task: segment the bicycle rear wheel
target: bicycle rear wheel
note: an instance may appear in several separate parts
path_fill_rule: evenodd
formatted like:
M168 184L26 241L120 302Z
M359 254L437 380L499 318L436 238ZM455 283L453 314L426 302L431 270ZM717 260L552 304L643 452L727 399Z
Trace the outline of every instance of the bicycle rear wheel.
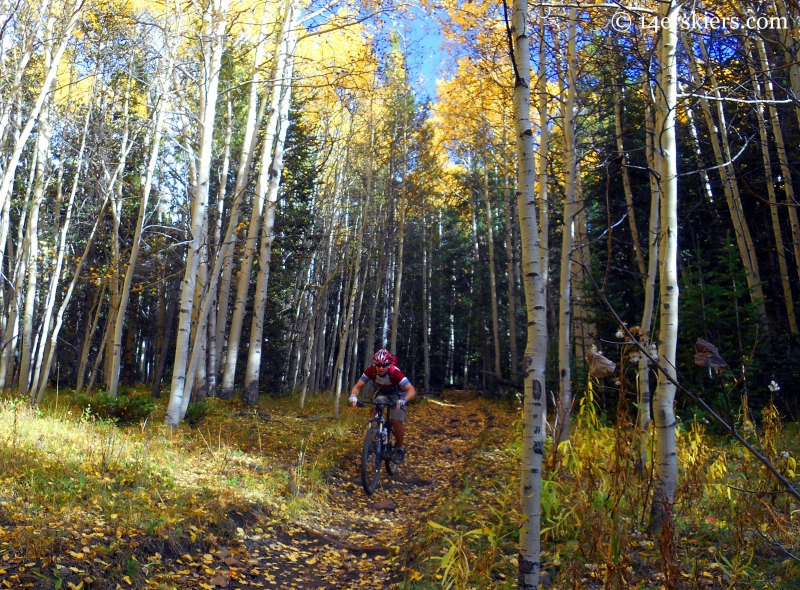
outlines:
M370 427L366 434L362 453L361 472L362 485L367 495L372 495L378 486L382 450L380 441L378 435L378 429L374 427Z

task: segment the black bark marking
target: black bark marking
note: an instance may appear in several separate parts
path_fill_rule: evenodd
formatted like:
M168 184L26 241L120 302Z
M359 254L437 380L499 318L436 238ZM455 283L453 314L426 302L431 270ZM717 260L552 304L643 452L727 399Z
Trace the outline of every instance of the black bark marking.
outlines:
M533 448L534 453L538 455L543 455L544 450L544 446L542 441L534 441Z
M669 303L665 303L664 306L665 309L670 309L670 305Z
M533 399L537 401L541 399L542 395L542 386L540 381L534 379L533 384Z

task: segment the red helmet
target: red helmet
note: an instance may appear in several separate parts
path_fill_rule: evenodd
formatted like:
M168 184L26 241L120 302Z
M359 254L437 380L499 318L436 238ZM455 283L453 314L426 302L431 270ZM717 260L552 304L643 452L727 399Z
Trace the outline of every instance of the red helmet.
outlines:
M389 365L392 360L392 356L387 349L380 349L375 353L373 357L373 361L375 365Z

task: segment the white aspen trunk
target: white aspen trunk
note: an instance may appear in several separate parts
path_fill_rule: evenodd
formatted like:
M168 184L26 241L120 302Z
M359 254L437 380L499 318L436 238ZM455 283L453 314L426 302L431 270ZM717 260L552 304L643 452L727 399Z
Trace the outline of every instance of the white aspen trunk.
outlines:
M713 193L703 157L693 113L692 108L686 104L685 111L691 139L695 155L697 167L700 174L704 192L709 202L713 202ZM654 183L652 173L651 176L651 188ZM652 141L647 149L652 150ZM652 161L649 157L648 162ZM652 164L648 164L650 165L652 169Z
M567 50L566 77L567 90L564 108L564 135L565 191L562 240L559 301L559 328L558 339L560 392L559 390L560 419L555 444L569 440L569 427L573 400L571 384L571 336L572 300L571 294L572 284L572 254L574 243L574 220L576 207L577 159L576 119L576 38L576 9L571 7L569 15Z
M123 288L121 293L114 323L112 346L113 355L108 378L108 394L113 398L117 398L122 350L122 335L124 321L141 244L148 202L152 187L155 170L158 159L167 109L169 80L171 75L172 59L170 58L161 81L161 94L158 104L155 109L155 115L151 149L145 177L130 255L124 278Z
M113 228L112 233L112 258L110 284L110 302L105 339L103 345L105 349L104 379L109 386L111 381L111 368L113 363L115 326L117 311L119 307L121 294L119 277L121 260L119 231L122 213L122 182L115 186L110 186L108 190L111 197L111 207ZM123 110L124 123L120 146L120 178L125 168L127 159L130 124L130 111L132 76L128 76L125 94Z
M538 31L538 47L537 102L540 132L540 140L537 154L538 208L538 216L540 247L540 252L542 259L542 268L543 283L546 297L549 284L549 216L548 175L549 125L546 51L547 47L545 37L546 32L545 19L540 19Z
M756 101L755 108L758 122L763 164L771 218L781 281L787 316L791 333L795 335L799 333L796 319L785 251L781 231L775 188L773 179L771 159L769 151L769 141L762 100L761 90L756 70L751 61L747 60L752 81L754 96Z
M659 81L658 108L655 151L660 164L661 216L663 225L661 249L663 253L660 292L660 327L658 351L660 360L670 376L676 380L676 355L678 328L679 288L677 269L678 246L677 179L676 107L677 103L677 22L680 12L680 4L666 3L660 8L660 14L668 24L661 29L661 41L659 55ZM659 374L659 380L654 399L654 418L657 435L655 458L655 484L651 512L651 530L661 530L667 510L671 510L678 478L678 465L676 447L676 420L674 411L675 387L663 374Z
M490 198L488 168L488 158L486 153L484 153L483 187L487 218L487 236L489 255L490 283L490 290L492 306L493 337L494 349L494 360L495 382L498 393L502 397L503 393L500 357L499 314L497 297L495 263L494 257L493 222L493 218Z
M242 151L239 158L234 195L234 202L238 199L243 203L244 201L241 196L249 182L249 174L255 151L257 120L260 120L258 100L258 89L261 77L261 63L264 59L266 30L266 7L262 20L259 37L256 48L250 84L250 90L247 117L245 125L245 132L242 144ZM233 256L235 244L231 244L225 256L223 274L219 291L219 301L217 317L217 334L216 339L220 358L222 358L222 344L225 338L225 333L228 317L233 266L235 262ZM222 399L230 399L233 394L233 382L231 377L230 386L226 389L223 381L219 394ZM262 107L270 101L262 100ZM231 239L235 240L237 233L233 233ZM231 214L238 215L238 211L234 210ZM241 330L241 321L239 325Z
M276 86L276 92L280 93L279 114L279 132L275 141L274 154L270 165L262 168L262 175L266 173L269 177L266 199L266 209L263 221L260 252L258 262L259 270L256 284L245 380L242 397L246 404L254 404L258 403L259 385L259 377L262 353L264 318L271 266L272 245L275 237L274 229L278 192L283 169L286 136L288 131L292 86L293 67L296 33L295 28L299 7L292 2L287 18L289 22L289 30L285 42L286 59L280 86Z
M507 128L504 109L503 114L503 134L502 145L504 198L505 234L505 243L507 263L506 267L508 290L509 325L510 358L512 383L516 386L519 361L517 347L516 312L518 305L515 284L513 261L513 255L514 249L512 241L512 208L510 191L509 168L506 135Z
M621 169L629 226L631 232L638 271L643 280L646 280L646 267L635 215L630 177L626 159L623 138L623 109L621 93L618 84L618 74L613 65L613 54L612 57L612 74L615 78L613 83L614 95L616 143L619 156L622 156ZM608 35L608 48L612 49L612 37Z
M175 427L183 417L183 407L188 404L189 395L184 396L187 383L186 367L188 357L196 276L200 260L200 252L204 237L202 233L207 204L213 143L213 135L220 67L224 43L229 0L210 0L203 17L203 32L204 86L201 93L205 107L201 113L200 124L200 143L197 184L191 222L190 239L182 291L175 358L168 410L165 419L166 424Z
M33 356L34 311L37 295L39 248L38 224L40 210L48 180L45 177L49 163L52 128L50 118L52 100L48 100L42 107L37 134L35 149L37 153L37 161L31 206L28 216L25 241L27 278L23 313L21 318L22 324L21 354L18 387L18 395L27 397L31 383L31 364ZM44 66L47 71L51 65L52 55L54 16L47 21L45 33Z
M17 167L23 151L34 125L38 120L46 99L50 94L50 88L57 74L59 65L68 44L72 37L72 32L81 15L85 2L81 2L70 16L56 51L52 55L46 70L46 74L33 107L30 112L26 123L20 134L15 140L13 150L4 171L2 183L0 183L0 209L4 208L6 200L9 196ZM45 7L49 6L48 2Z
M74 203L82 167L88 129L92 108L91 100L88 106L78 155L64 223L59 232L59 241L54 268L51 278L41 324L41 331L44 337L49 337L51 332L50 326L63 264L66 248L66 240L71 220ZM46 350L46 347L40 346L37 353L32 382L32 394L39 389L43 392L47 379L47 371L42 381L42 386L38 385ZM60 208L56 208L56 216L59 216ZM35 399L32 395L30 403L34 403ZM49 353L51 344L48 344L47 353Z
M396 272L394 273L395 281L394 304L393 302L390 342L390 350L393 354L397 354L397 342L401 292L401 288L403 275L403 257L405 237L406 202L406 187L408 171L407 119L407 115L404 114L404 126L402 135L403 141L404 168L403 173L403 184L400 195L397 211L399 218L399 233L397 247Z
M545 378L545 360L547 333L545 296L536 209L534 151L530 117L530 77L529 46L527 34L527 1L514 0L512 24L509 33L513 38L513 54L515 81L513 96L516 139L518 186L517 192L527 313L528 337L523 367L525 380L520 491L520 500L522 512L527 521L521 529L518 563L518 587L522 590L535 590L539 588L541 561L541 493L546 411Z
M340 407L340 400L342 389L344 356L348 341L348 332L347 327L350 323L353 317L354 308L356 296L360 288L360 282L359 282L361 262L363 247L363 237L368 215L371 194L368 194L362 206L361 215L362 219L356 240L356 257L353 274L352 286L349 294L346 313L346 317L344 323L345 328L340 335L339 348L336 364L336 376L334 414L335 419L339 419Z
M771 71L767 58L766 50L763 39L756 37L754 41L758 50L761 71L766 74L764 81L765 94L769 104L770 121L776 145L777 154L780 166L792 234L792 244L798 273L800 277L800 224L797 211L792 176L777 108L774 103L775 97L772 81L769 74ZM796 96L800 96L800 70L796 62L791 62L790 70L793 88ZM800 107L795 108L800 122Z
M428 219L426 209L426 200L423 192L422 199L423 249L423 339L424 380L423 383L425 393L430 395L430 359L429 344L430 322L430 281L429 270L430 262L429 258Z
M648 241L649 242L648 267L644 290L645 299L642 320L640 325L641 333L640 341L647 347L652 340L650 333L655 305L655 288L659 263L659 245L661 241L660 216L660 187L657 181L655 157L653 143L655 125L649 104L645 111L646 129L646 156L650 179L651 199ZM637 426L640 436L638 461L636 467L639 472L644 472L647 466L648 446L651 417L650 413L651 395L649 380L650 362L646 355L640 354L637 370L638 404L637 415Z
M48 376L51 370L53 361L55 354L58 337L63 321L64 314L69 305L73 293L79 279L81 271L90 253L105 207L108 202L107 198L102 204L100 212L89 236L82 256L77 264L74 276L65 294L62 302L56 315L55 324L50 339L41 379L36 400L37 404L41 403L47 383ZM102 305L102 301L97 311L98 315Z
M244 249L237 278L237 289L227 344L226 357L220 388L220 397L225 400L233 397L235 376L250 280L262 218L268 180L267 176L272 154L272 147L278 122L281 87L276 81L285 69L286 52L279 50L273 73L273 83L265 138L262 144L262 156L259 177ZM287 1L279 47L283 46L288 35L291 15L291 2Z
M77 394L82 391L88 363L88 357L91 347L93 336L98 324L100 315L103 305L103 301L108 283L104 282L95 305L90 312L90 317L94 311L93 318L87 326L82 347L75 390Z
M222 232L227 180L229 170L232 132L232 101L229 94L227 102L223 163L219 181L219 190L214 235L215 257L221 256L223 247L222 242ZM222 342L217 325L218 315L214 313L214 307L219 311L219 298L213 303L209 323L209 336L208 353L209 363L208 374L209 396L216 397L216 380L218 372L218 348ZM229 267L233 257L229 256L226 260ZM228 275L228 290L230 283L230 275ZM221 330L224 334L224 324ZM226 278L223 271L223 280Z

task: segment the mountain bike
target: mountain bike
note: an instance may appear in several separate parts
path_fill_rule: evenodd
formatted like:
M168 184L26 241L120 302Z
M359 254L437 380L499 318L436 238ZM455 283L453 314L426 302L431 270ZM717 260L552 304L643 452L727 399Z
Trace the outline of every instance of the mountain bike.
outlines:
M362 485L367 495L372 495L378 486L382 461L389 476L396 475L398 465L392 461L392 453L394 449L394 434L391 428L390 414L391 408L397 405L385 396L378 396L372 401L359 401L357 406L362 407L367 404L375 406L377 412L370 419L370 424L365 437L361 465L361 473Z

